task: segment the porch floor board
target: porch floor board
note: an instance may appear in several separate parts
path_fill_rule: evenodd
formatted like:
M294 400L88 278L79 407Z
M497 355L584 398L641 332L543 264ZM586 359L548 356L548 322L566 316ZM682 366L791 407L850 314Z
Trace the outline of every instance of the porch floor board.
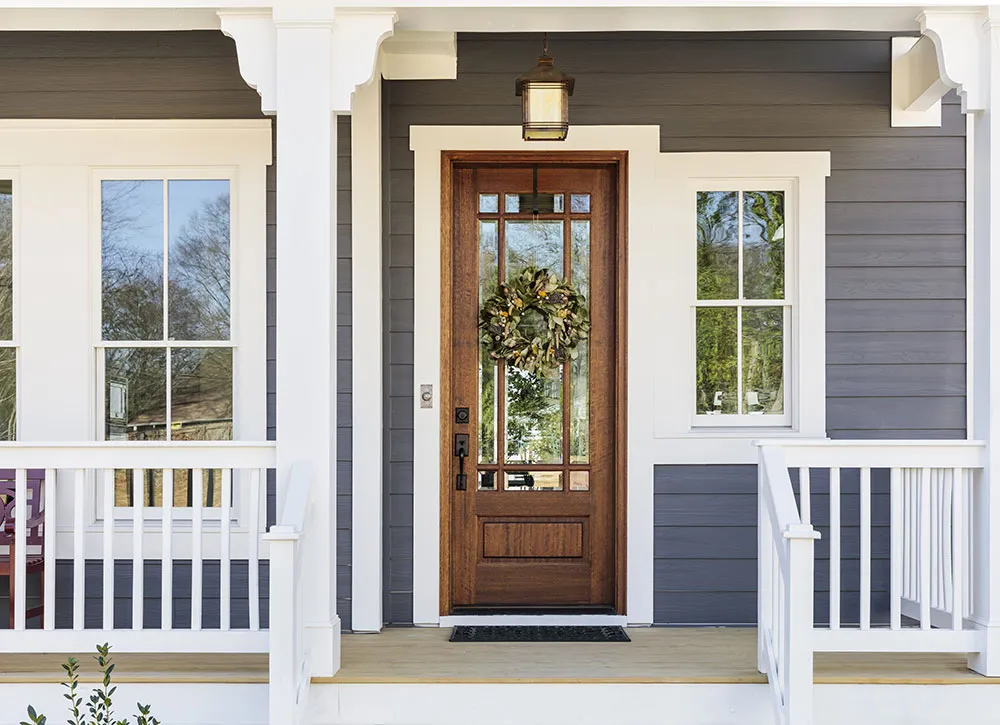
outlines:
M630 628L631 643L449 643L450 628L389 628L377 635L345 635L342 640L342 668L334 678L313 678L314 683L336 684L517 683L714 684L759 684L767 681L756 669L756 630L751 628ZM820 684L1000 684L1000 678L986 678L967 669L965 656L944 654L866 654L818 653L815 658L815 681Z
M196 654L172 654L126 653L116 654L112 651L112 660L115 666L112 680L116 683L200 684L268 684L268 654ZM5 654L0 661L0 684L43 683L56 683L64 681L64 673L61 666L70 655L62 654ZM99 670L92 653L73 655L80 663L80 682L90 684L100 682Z

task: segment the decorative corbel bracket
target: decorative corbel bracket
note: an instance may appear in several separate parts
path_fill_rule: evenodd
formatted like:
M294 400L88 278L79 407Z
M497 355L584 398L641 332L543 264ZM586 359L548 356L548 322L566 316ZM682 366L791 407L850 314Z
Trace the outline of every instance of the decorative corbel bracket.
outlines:
M271 10L218 10L222 32L236 41L240 73L249 86L256 90L261 97L262 113L273 115L277 113L276 32Z
M962 102L963 113L984 111L989 101L986 73L986 27L991 21L989 13L986 9L945 9L925 10L918 19L923 34L933 40L941 79L947 87L956 89Z
M376 73L379 51L382 42L393 34L397 16L394 11L358 12L347 10L338 10L334 19L333 36L332 103L334 113L350 113L355 89L372 81Z

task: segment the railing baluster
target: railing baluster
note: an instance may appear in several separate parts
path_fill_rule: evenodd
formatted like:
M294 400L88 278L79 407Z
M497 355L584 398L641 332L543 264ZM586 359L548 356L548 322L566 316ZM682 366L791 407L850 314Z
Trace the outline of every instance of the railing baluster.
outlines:
M221 487L222 491L221 500L220 593L220 630L230 630L231 604L231 549L230 544L231 522L232 486L233 477L231 469L223 469L222 474Z
M25 630L27 587L26 575L27 571L27 522L30 512L29 503L27 497L27 469L18 468L15 473L14 511L15 519L14 545L13 570L10 574L14 579L14 611L15 615L14 624L14 630Z
M73 629L78 630L83 630L85 626L85 560L84 537L85 505L85 474L83 469L75 469L74 474L74 514L73 537L73 565L74 569L73 588Z
M870 628L871 622L871 470L867 466L860 469L860 603L860 628L866 630Z
M114 534L115 478L115 469L104 469L98 472L103 490L103 535L102 558L102 610L103 629L108 630L114 629L115 573L114 568L115 563L113 550Z
M841 532L840 467L830 467L830 485L829 489L830 513L830 629L839 629L841 621L840 614L841 586L841 556L840 552Z
M941 548L941 571L939 578L940 596L939 594L940 608L946 612L950 612L954 603L952 583L954 574L953 570L952 523L952 494L954 483L952 475L953 471L941 469L939 476L942 484L940 493L941 503L941 515L939 540Z
M931 610L938 608L937 595L938 556L939 552L938 527L940 516L938 508L938 478L936 469L929 469L930 491L930 517L929 521L930 549L929 563L930 569L929 598Z
M811 523L811 490L810 471L809 467L800 467L799 472L800 508L800 518L803 523Z
M904 488L906 504L905 531L904 553L906 568L906 574L904 596L908 599L915 601L917 597L916 592L916 563L917 541L915 527L918 519L916 507L919 492L913 469L906 468L904 472Z
M192 522L191 603L191 630L200 630L202 626L203 559L202 554L202 539L203 527L202 522L203 482L203 474L202 469L193 469L192 484Z
M248 584L249 626L252 631L260 630L259 566L259 559L260 537L261 533L260 516L261 511L260 500L262 492L261 480L263 475L261 469L254 468L250 472L249 510L246 527L248 535L249 552L248 559Z
M964 470L960 468L953 469L952 496L952 529L951 533L952 563L952 628L957 631L962 629L964 625L964 545L964 518L963 514L964 490Z
M173 601L172 566L173 520L174 474L172 469L163 469L162 504L162 541L161 564L161 629L166 630L172 630Z
M899 468L892 468L890 472L890 496L891 516L890 529L890 628L898 631L901 627L901 602L903 587L903 571L902 550L904 534L903 516L904 504L902 493L903 489L901 479L902 473Z
M919 540L920 545L919 556L919 587L920 627L926 630L931 628L930 612L931 604L930 600L931 578L931 538L930 534L931 520L931 511L930 468L923 467L920 473L920 517Z
M145 469L134 469L133 474L133 512L132 528L133 550L132 573L132 630L139 630L143 628L144 589L143 528L143 515L145 492Z
M55 629L56 536L57 526L56 522L57 514L57 470L48 468L45 472L44 491L44 508L43 535L44 560L43 587L43 628L47 630Z

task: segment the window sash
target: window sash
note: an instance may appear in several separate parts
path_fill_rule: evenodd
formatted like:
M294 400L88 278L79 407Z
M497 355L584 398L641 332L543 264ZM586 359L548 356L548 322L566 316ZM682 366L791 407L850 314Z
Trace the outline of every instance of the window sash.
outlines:
M742 428L788 428L793 425L794 389L792 376L794 360L795 325L794 300L797 281L796 237L795 232L798 216L798 202L792 179L727 178L691 180L688 191L693 201L699 192L736 192L738 196L738 269L738 297L727 299L698 299L697 254L692 255L694 266L688 271L693 298L691 306L689 332L691 341L690 382L691 397L688 404L693 428L735 429ZM745 406L743 384L743 309L754 307L781 307L783 311L782 360L783 413L779 415L740 413L703 414L698 412L697 399L697 310L707 308L736 308L737 390L738 410ZM749 299L745 297L743 221L744 198L745 192L771 191L782 192L785 218L784 233L784 297L776 299ZM693 217L697 215L695 203L688 207ZM697 245L697 239L691 239L692 244Z

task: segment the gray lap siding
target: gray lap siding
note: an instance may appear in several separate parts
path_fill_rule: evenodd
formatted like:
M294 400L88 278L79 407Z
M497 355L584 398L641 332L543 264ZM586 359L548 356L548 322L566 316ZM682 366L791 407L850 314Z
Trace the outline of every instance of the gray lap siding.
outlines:
M0 118L131 119L228 119L261 118L260 97L241 79L234 42L217 31L189 32L54 33L0 32L0 75L5 79L0 92ZM338 609L345 628L350 629L351 589L350 565L351 447L351 316L350 117L338 119L338 212L337 227L338 321L337 398L338 486L337 527L338 540ZM267 179L267 438L275 438L276 180L276 165L269 167ZM62 562L57 570L57 626L65 625L72 599L72 567ZM145 607L152 621L157 621L160 607L158 562L146 562ZM116 562L116 591L126 595L116 599L116 611L130 612L131 562ZM184 575L186 563L178 562L173 582L180 627L185 626L182 611L190 599L190 577ZM205 616L218 618L218 566L206 562ZM246 611L246 565L234 564L234 625ZM93 564L87 566L87 626L101 617L100 582L91 583ZM274 521L275 494L273 475L268 486L268 520ZM262 612L266 613L266 562L261 571Z
M832 172L827 188L827 430L833 438L963 438L966 424L965 319L965 120L954 96L946 97L941 128L891 128L889 123L890 41L887 33L691 35L609 34L550 35L550 48L560 68L578 77L570 117L575 124L659 124L662 151L831 151ZM413 330L413 156L409 149L410 125L519 124L521 111L510 84L536 57L542 39L530 35L459 35L457 81L386 81L386 231L388 429L386 439L386 619L398 623L412 622ZM756 620L755 466L655 466L655 622L669 624L746 624ZM876 475L875 531L873 535L876 620L887 606L884 537L883 481ZM844 613L857 609L857 568L850 484L846 477ZM819 517L827 504L821 484L814 488L814 510ZM820 545L817 575L821 591L829 575ZM817 619L827 616L826 594L817 593Z

